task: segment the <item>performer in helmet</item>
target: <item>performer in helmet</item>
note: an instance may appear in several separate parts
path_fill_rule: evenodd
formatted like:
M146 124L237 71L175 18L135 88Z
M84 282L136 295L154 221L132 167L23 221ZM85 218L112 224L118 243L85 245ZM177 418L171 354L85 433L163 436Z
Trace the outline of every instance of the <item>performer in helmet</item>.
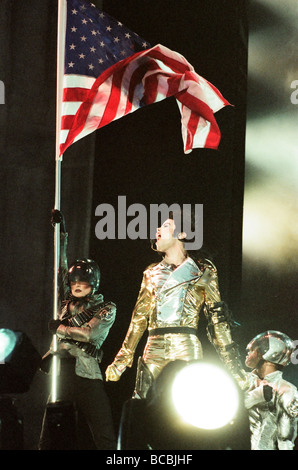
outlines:
M246 366L254 370L249 374L250 386L245 395L245 405L249 413L251 436L251 450L293 450L295 439L297 435L297 405L298 395L297 388L289 382L283 379L282 371L290 362L291 356L294 350L294 344L288 336L278 331L268 330L252 339L247 348Z
M100 277L100 270L95 261L85 258L76 260L68 270L67 255L67 234L63 215L58 211L53 211L52 224L61 223L61 255L59 273L59 298L60 304L59 319L49 321L49 330L58 337L58 353L60 358L61 370L58 382L57 401L72 401L78 414L78 422L83 419L90 429L90 443L85 444L85 435L78 429L78 436L79 448L116 449L116 441L109 400L104 389L102 373L99 365L101 361L102 353L101 348L115 320L116 306L112 301L104 302L103 296L99 293ZM45 417L39 446L41 450L46 450L50 444L46 420ZM49 353L45 356L49 358Z
M168 219L157 229L155 246L157 250L163 257L162 261L151 265L144 271L141 287L128 330L122 346L111 365L106 369L106 377L108 381L118 381L125 370L132 365L136 348L144 332L148 328L148 339L142 357L139 358L135 389L133 398L145 398L150 387L161 371L170 361L179 360L191 361L202 358L203 353L201 343L197 335L199 313L203 309L208 321L208 336L226 365L242 387L245 388L246 375L240 364L237 347L231 336L231 320L229 312L221 298L218 286L217 270L211 261L203 260L197 262L191 258L185 248L184 244L187 234L183 232L177 233L174 215L170 213Z

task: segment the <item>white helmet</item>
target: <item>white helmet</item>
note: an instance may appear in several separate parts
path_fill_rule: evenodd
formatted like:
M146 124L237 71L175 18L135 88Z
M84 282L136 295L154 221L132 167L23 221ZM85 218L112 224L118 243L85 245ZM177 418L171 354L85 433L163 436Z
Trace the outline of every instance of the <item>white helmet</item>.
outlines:
M260 334L253 338L247 346L247 350L253 350L258 349L262 355L263 359L269 362L280 365L285 366L289 364L291 359L291 356L295 348L292 340L285 334L278 331L269 330L265 332Z

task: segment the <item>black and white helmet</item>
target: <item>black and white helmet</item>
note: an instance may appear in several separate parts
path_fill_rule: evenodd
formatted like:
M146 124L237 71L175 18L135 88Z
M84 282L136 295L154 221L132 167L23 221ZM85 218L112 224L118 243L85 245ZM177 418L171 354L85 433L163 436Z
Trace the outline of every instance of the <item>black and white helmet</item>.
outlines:
M94 294L98 291L100 283L100 270L96 262L90 259L84 258L75 261L69 269L68 272L68 281L69 287L71 282L79 281L83 282L87 282L91 285L92 289L92 294Z
M259 334L254 338L250 342L247 346L248 351L257 349L261 354L263 359L266 361L283 366L290 364L291 356L295 348L292 340L285 334L278 331L269 330Z

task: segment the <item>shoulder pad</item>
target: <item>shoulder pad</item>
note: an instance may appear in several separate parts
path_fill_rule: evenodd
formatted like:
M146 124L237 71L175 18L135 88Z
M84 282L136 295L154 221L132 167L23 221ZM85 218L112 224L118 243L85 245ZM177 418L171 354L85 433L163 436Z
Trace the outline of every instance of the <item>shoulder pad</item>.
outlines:
M204 258L204 262L201 262L200 265L202 266L203 270L207 269L208 268L214 272L217 272L217 269L213 262L209 261L211 260L205 259Z
M153 263L148 266L145 270L144 273L146 273L151 270L153 269L160 264L159 262L157 263Z
M104 318L109 319L116 311L116 304L113 302L105 302L98 311L96 315L100 317L100 318Z

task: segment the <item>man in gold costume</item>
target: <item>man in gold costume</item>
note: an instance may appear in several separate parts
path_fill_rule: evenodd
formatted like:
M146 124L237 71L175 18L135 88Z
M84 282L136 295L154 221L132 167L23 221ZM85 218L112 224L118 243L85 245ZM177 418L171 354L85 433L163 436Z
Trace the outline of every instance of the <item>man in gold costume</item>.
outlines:
M132 365L136 348L144 332L148 327L148 339L142 356L138 361L138 367L134 394L134 398L145 398L150 387L161 371L170 361L181 360L188 361L201 359L203 355L201 343L197 336L197 330L200 311L203 310L208 320L208 337L232 375L238 382L241 388L246 388L246 375L240 363L237 347L231 336L231 320L226 304L222 302L218 286L218 279L216 267L210 261L195 262L187 253L184 244L187 234L183 232L175 234L175 220L171 216L157 229L156 238L156 250L162 254L163 258L161 262L149 266L144 272L141 287L128 330L123 343L112 364L107 367L106 374L107 381L118 381L125 370Z

